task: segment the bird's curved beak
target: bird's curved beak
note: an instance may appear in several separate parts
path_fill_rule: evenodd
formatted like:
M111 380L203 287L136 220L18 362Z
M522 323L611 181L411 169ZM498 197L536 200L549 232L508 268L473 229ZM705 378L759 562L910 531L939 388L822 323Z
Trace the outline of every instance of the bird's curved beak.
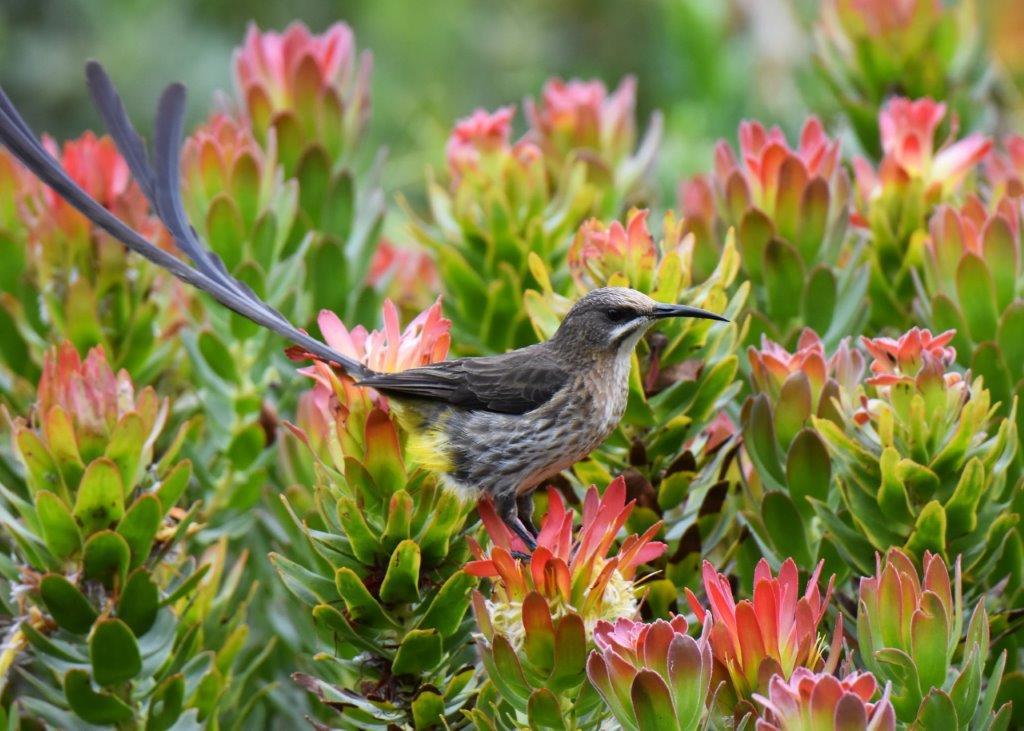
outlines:
M659 303L654 308L652 315L655 319L660 319L674 317L686 317L715 320L725 322L729 322L728 318L718 314L692 306L672 304L665 304Z

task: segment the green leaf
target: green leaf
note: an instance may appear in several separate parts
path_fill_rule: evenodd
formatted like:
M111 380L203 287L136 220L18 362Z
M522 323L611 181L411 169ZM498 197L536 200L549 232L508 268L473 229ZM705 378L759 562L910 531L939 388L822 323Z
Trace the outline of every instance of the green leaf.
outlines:
M222 192L217 195L210 204L206 217L207 238L216 253L223 261L228 271L233 271L241 262L245 253L245 227L238 207L227 193Z
M418 675L433 669L441 661L442 653L442 638L434 629L415 629L407 632L401 642L392 665L392 671L397 675L407 674Z
M946 516L942 505L936 500L931 500L920 512L913 530L904 548L916 558L920 560L925 550L929 550L944 557L946 545Z
M559 693L576 687L584 680L587 651L587 640L582 618L577 614L572 613L563 616L555 621L555 638L554 665L546 686L554 692Z
M412 712L415 729L420 729L442 727L445 708L444 698L432 690L422 690L413 700L410 706Z
M664 680L652 670L642 669L633 680L631 690L632 703L640 731L675 731L675 714L670 691Z
M66 504L54 493L47 491L39 491L35 497L35 505L44 543L52 554L59 559L64 560L71 556L81 548L82 540L80 531Z
M62 575L50 573L43 577L40 583L40 595L47 610L60 627L75 634L85 634L92 626L99 614L82 592Z
M531 729L566 729L562 712L558 698L547 688L540 688L531 694L528 703L528 718Z
M436 628L442 637L447 638L454 634L461 624L469 605L470 593L475 584L474 578L460 571L450 576L437 592L418 625L423 627Z
M911 727L915 731L945 731L959 727L955 706L947 694L940 689L932 688L922 702L918 714Z
M788 451L786 463L786 480L791 498L806 522L813 516L813 509L806 498L814 498L825 502L830 491L831 475L831 465L827 450L819 435L812 428L804 428L794 438Z
M802 302L802 319L804 325L820 333L828 332L832 323L837 300L837 284L835 276L826 265L817 265L810 273L803 291Z
M89 639L90 658L93 670L93 676L97 684L106 687L132 680L140 671L142 667L138 644L127 624L119 619L106 619L97 623Z
M812 412L812 395L810 383L806 375L800 371L789 376L783 384L779 397L775 405L775 423L776 437L779 445L783 450L787 449L797 433L804 427Z
M149 557L153 542L162 519L162 506L159 499L155 495L147 494L140 497L135 501L118 524L117 531L125 540L129 547L131 555L130 569L140 565Z
M162 514L166 515L178 501L185 490L191 478L192 465L188 459L179 463L164 477L155 493L160 502Z
M181 715L183 708L185 689L185 682L183 676L179 673L164 679L153 693L148 705L146 731L166 731L171 728Z
M159 590L148 571L140 568L131 573L127 580L118 600L117 607L117 617L123 621L132 631L137 638L147 633L155 622L160 604Z
M1017 380L1024 375L1024 301L1016 300L1001 314L997 335L997 341L1005 363L1012 364L1012 374Z
M953 539L972 531L977 527L978 519L978 505L986 486L986 478L985 469L979 457L974 457L968 462L963 471L956 488L944 507L946 518L948 536Z
M419 599L420 548L414 540L403 540L392 553L380 590L380 599L386 603L413 602Z
M335 585L338 595L345 603L353 622L363 622L375 627L395 626L395 623L373 595L369 591L353 570L347 567L340 567L335 574Z
M751 209L742 218L737 233L737 243L741 258L742 265L752 281L761 282L763 275L763 263L768 244L774 234L774 228L771 222L764 213L757 209Z
M768 398L764 393L752 396L744 406L744 418L742 424L744 443L756 470L767 488L781 491L785 489L784 478L778 457L772 411Z
M122 417L116 425L103 455L116 464L120 472L123 485L129 489L134 486L139 476L139 468L146 438L142 417L137 413L131 412Z
M959 302L973 341L978 342L993 339L996 335L998 316L993 282L983 260L974 253L965 253L957 269L957 290Z
M98 693L93 690L88 673L80 669L71 669L64 675L64 693L70 707L80 718L90 724L111 725L129 721L133 718L132 708L116 697L106 693Z
M122 583L127 573L130 562L130 549L123 537L112 531L107 530L96 533L86 541L83 551L83 566L85 578L100 581L108 588L112 588L116 584Z
M234 435L227 449L227 455L231 461L233 467L238 470L248 469L262 453L266 445L266 434L263 428L259 423L254 421L241 429Z
M788 495L779 491L770 491L764 494L761 508L763 520L772 544L779 556L793 557L798 565L811 566L814 562L809 549L803 519Z
M796 250L790 245L778 239L771 239L764 252L764 280L767 299L766 312L780 324L788 323L791 319L798 316L801 304L799 293L803 290L805 278L804 267Z
M89 464L80 482L73 512L87 534L106 528L124 515L124 487L120 472L116 464L109 459L100 458Z
M220 338L210 330L204 330L199 335L197 341L200 352L210 369L220 378L231 384L238 384L240 380L235 358Z

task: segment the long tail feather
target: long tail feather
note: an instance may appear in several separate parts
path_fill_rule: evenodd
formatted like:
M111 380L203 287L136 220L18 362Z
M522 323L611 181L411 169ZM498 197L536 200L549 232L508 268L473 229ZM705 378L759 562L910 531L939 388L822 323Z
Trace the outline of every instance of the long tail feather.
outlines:
M0 88L0 141L31 171L89 219L133 251L211 296L229 309L282 336L313 356L339 366L355 377L362 378L372 374L369 369L298 329L244 284L229 274L219 257L204 245L187 219L180 195L180 157L185 106L185 88L180 84L171 84L160 97L155 128L154 154L152 166L145 145L128 118L119 95L101 65L90 61L86 70L90 92L110 134L155 213L171 234L177 248L193 261L193 267L154 245L124 223L79 187L47 152Z

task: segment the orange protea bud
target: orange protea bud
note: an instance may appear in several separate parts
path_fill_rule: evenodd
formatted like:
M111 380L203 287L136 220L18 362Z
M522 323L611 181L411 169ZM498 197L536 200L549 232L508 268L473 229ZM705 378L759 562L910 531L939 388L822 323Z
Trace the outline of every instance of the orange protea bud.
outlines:
M864 369L864 360L861 353L849 347L849 338L844 338L831 358L827 358L821 338L812 330L806 327L801 333L795 351L790 353L780 345L762 335L761 349L752 347L748 349L752 384L755 390L769 395L773 400L778 399L790 378L800 373L806 378L811 389L812 408L816 407L823 388L828 379L835 379L840 387L852 391L859 382Z
M626 481L620 476L609 485L602 497L592 485L584 500L581 526L573 531L573 516L556 490L549 490L549 507L541 525L536 547L527 562L513 557L513 552L526 552L526 547L498 517L489 502L480 503L480 514L493 544L487 553L472 541L471 546L476 559L465 566L468 574L494 579L494 592L488 608L495 630L513 638L522 638L520 611L524 598L533 591L539 593L549 605L552 616L558 617L570 612L578 613L590 628L599 620L635 616L637 609L635 578L638 567L660 556L666 549L666 544L652 540L661 528L660 522L652 526L641 536L628 536L613 554L612 545L633 509L635 501L626 502Z
M895 731L896 719L888 685L879 701L871 702L877 691L877 682L870 672L854 672L841 679L829 673L815 673L805 668L797 668L788 680L778 675L773 676L768 684L767 696L755 694L753 699L764 706L764 712L756 724L756 731L824 731L828 729L842 729L850 731Z
M818 668L822 663L822 644L817 630L827 609L835 576L830 579L824 595L819 592L818 579L824 562L819 563L809 579L803 595L799 595L799 576L795 562L791 558L783 562L778 577L773 577L768 562L762 558L755 567L753 600L735 601L728 579L705 560L703 567L703 583L710 609L705 609L690 589L686 590L688 601L701 623L708 615L713 623L710 640L716 662L721 667L723 679L729 679L737 699L749 698L753 691L766 688L768 678L777 673L788 679L797 667ZM832 666L838 661L837 649L841 634L841 619L837 624L829 660Z
M635 210L630 213L625 227L617 220L607 226L597 218L590 219L581 226L569 250L568 265L573 277L582 288L587 289L604 284L614 277L618 277L641 291L650 291L658 259L658 249L647 226L648 210Z
M386 239L382 239L375 250L367 280L370 285L382 289L398 302L403 311L422 308L425 303L436 297L440 286L440 280L436 264L426 251L416 245L397 246Z
M913 382L914 378L927 369L936 368L943 371L955 362L956 350L948 345L956 333L952 330L933 336L930 331L914 327L897 339L882 337L871 339L863 336L861 340L862 344L874 358L870 366L873 375L866 383L877 386L889 386L904 381ZM959 374L949 372L946 376L947 381L954 383L960 380Z

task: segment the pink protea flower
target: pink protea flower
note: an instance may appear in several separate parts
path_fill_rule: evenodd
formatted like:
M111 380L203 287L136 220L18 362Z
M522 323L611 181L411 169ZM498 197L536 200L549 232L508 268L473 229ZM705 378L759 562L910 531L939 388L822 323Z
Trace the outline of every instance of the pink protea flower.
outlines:
M544 85L539 105L528 99L525 103L525 111L530 124L530 140L538 144L553 160L560 161L572 150L589 150L606 156L608 165L614 166L631 151L635 141L635 112L636 82L634 76L625 77L613 93L609 94L603 82L597 80L583 81L576 79L566 82L558 78L551 79Z
M730 180L742 180L745 188L745 197L770 217L776 218L781 186L794 195L800 194L808 183L818 177L829 182L840 169L839 163L840 153L839 141L827 137L819 120L813 116L804 123L798 146L794 149L790 148L781 130L777 126L767 130L757 121L742 121L739 130L739 161L724 139L717 144L715 152L715 170L716 178L728 199L736 197L737 183ZM788 164L784 176L783 169L788 160L795 161Z
M635 501L626 502L626 481L620 476L611 483L601 496L593 485L584 498L581 526L573 531L573 513L567 509L558 490L550 489L548 509L541 524L536 546L526 563L513 557L513 552L526 553L526 547L498 517L489 502L481 502L479 512L493 545L486 553L472 538L470 544L475 558L464 567L469 574L494 580L495 588L489 614L498 630L514 636L522 632L517 626L520 605L528 593L537 592L547 601L553 617L573 611L592 626L600 619L635 616L637 608L633 582L638 567L665 553L666 544L652 540L662 526L658 522L642 534L627 537L614 555L609 555L617 535L634 508Z
M350 26L337 22L321 35L312 34L306 25L296 21L282 33L260 30L254 23L249 26L243 45L235 50L233 59L237 86L254 129L262 143L270 130L284 115L293 118L305 135L319 140L331 154L337 156L354 147L364 129L370 113L369 83L373 57L365 50L357 59L354 35Z
M697 641L687 634L687 623L683 617L676 616L667 621L660 619L650 624L619 617L615 622L599 621L594 630L595 651L591 653L587 666L587 675L623 728L655 727L652 723L659 715L662 726L671 718L676 722L671 728L687 730L700 728L708 699L713 669L713 658L707 635L711 624L706 622L701 636Z
M879 115L879 126L884 157L877 173L865 159L859 157L854 160L857 186L862 208L887 187L900 185L910 180L921 180L928 198L944 198L951 194L978 163L986 157L992 145L990 140L979 133L973 133L961 140L944 144L936 150L934 136L946 113L946 105L927 98L912 100L900 97L891 98ZM862 224L865 218L861 215L857 221Z
M449 137L446 146L446 156L454 187L469 173L500 173L502 167L510 162L516 162L525 169L542 161L542 154L534 144L526 141L511 144L511 123L515 113L515 107L505 106L492 113L479 108L468 117L459 120Z
M276 147L272 137L266 149L261 148L248 124L226 113L217 112L193 132L185 142L182 151L182 175L194 196L200 196L207 202L220 192L232 191L239 177L256 173L255 179L259 184L259 193L265 197L272 182L276 167Z
M933 366L943 371L956 360L956 350L948 345L956 334L952 329L935 336L928 330L914 327L897 339L882 337L872 339L862 336L861 343L874 359L869 367L873 375L867 380L868 384L878 386L890 386L903 381L912 381L923 370ZM960 379L959 374L951 373L946 375L947 379L952 378L957 383Z
M895 711L890 701L888 685L878 702L870 702L877 692L877 683L871 673L854 672L841 679L829 673L816 673L804 667L796 669L788 680L775 674L768 683L767 697L756 693L753 698L765 708L764 714L756 722L756 731L829 731L833 729L848 731L894 731L896 723Z
M921 27L929 25L943 13L941 0L901 0L897 2L886 2L886 0L834 0L837 14L844 31L853 38L867 37L892 40Z
M621 279L623 286L627 284L642 291L649 291L656 269L658 251L647 225L648 210L634 210L629 213L626 226L615 220L606 226L600 219L593 218L585 222L580 228L570 247L568 255L568 265L573 277L581 287L601 286L614 278Z
M782 564L778 577L773 577L767 561L763 559L755 567L753 600L735 601L727 576L717 572L708 561L703 563L703 583L710 609L706 610L688 588L686 594L691 607L702 624L708 616L713 624L709 638L716 662L740 699L748 698L755 689L763 689L768 678L775 672L788 679L798 666L815 668L822 663L822 646L817 629L826 613L835 577L830 578L824 597L819 593L818 580L823 564L819 563L809 579L803 595L799 596L799 575L795 562L789 558ZM837 623L828 664L833 665L838 661L838 646L842 631L840 618Z
M752 385L757 391L769 394L774 399L778 398L787 380L795 374L804 374L811 387L813 404L817 403L827 379L835 378L841 387L852 390L859 381L864 369L864 360L862 354L849 347L849 338L843 339L831 358L827 358L822 340L813 330L806 328L801 332L795 352L790 353L782 346L763 335L760 349L748 347L748 358L750 362Z

